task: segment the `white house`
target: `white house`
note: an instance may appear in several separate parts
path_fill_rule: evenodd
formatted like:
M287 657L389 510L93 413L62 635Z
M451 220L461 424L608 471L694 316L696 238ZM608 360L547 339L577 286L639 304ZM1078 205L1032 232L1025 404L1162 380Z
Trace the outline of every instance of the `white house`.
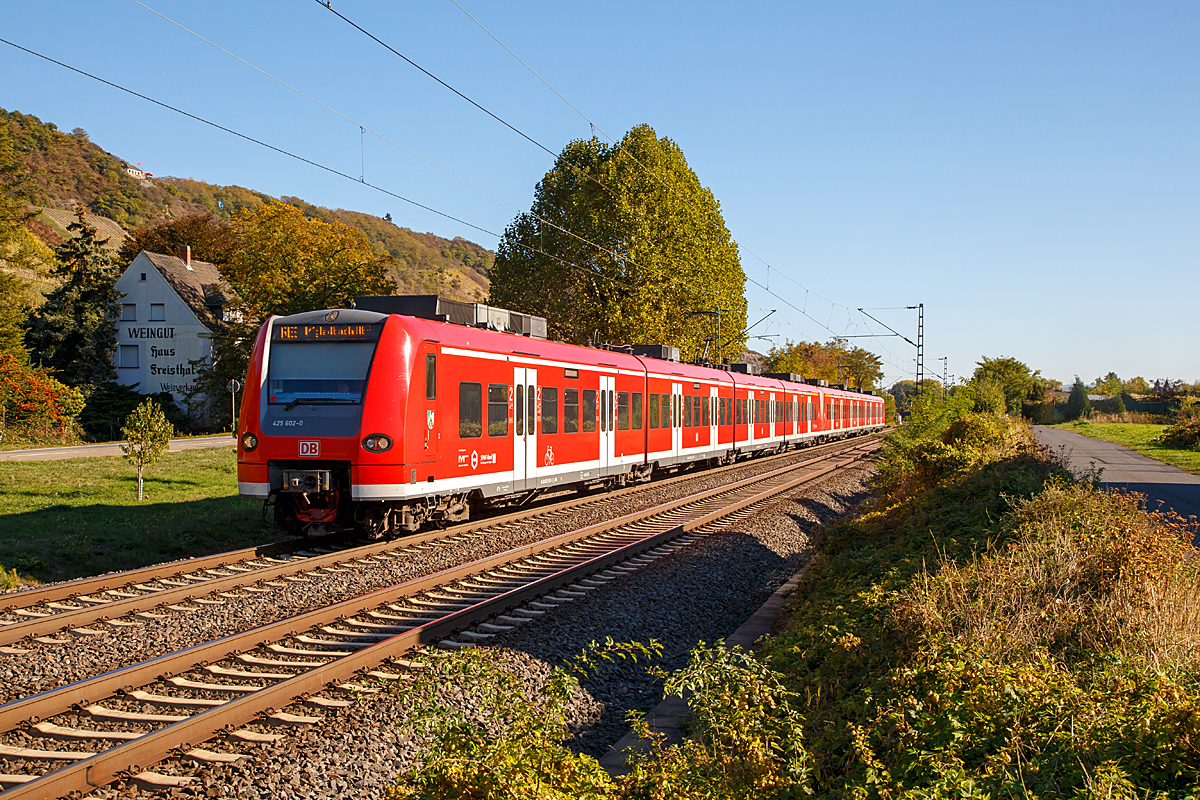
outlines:
M184 247L183 258L141 251L116 282L116 289L123 294L121 317L117 324L118 342L115 358L118 384L136 385L142 393L169 391L183 408L186 394L192 387L197 368L190 362L211 358L213 332L225 318L224 309L231 292L212 263L191 260L189 248Z

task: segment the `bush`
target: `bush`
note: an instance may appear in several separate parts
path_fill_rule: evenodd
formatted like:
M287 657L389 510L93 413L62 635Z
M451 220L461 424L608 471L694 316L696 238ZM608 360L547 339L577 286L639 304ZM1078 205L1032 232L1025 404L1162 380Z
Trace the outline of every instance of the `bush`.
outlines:
M1200 450L1200 417L1193 417L1180 420L1161 433L1158 438L1158 442L1165 446L1183 449Z
M53 378L48 371L34 367L11 354L1 354L0 359L0 432L16 434L20 438L32 441L63 441L72 439L75 435L76 419L84 405L83 395L78 390L67 386Z

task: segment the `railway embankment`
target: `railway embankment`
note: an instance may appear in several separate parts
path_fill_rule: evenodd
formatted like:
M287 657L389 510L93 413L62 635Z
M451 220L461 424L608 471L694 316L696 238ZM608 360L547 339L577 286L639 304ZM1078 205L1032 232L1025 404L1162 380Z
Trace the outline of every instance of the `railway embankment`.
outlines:
M889 440L875 483L878 495L867 513L826 527L779 631L752 661L708 646L695 650L685 665L656 671L658 680L689 698L693 718L686 741L649 747L628 776L614 781L553 736L569 729L562 699L510 704L508 747L496 748L494 735L462 736L473 724L468 718L456 735L435 737L433 748L402 775L395 796L464 797L491 774L557 788L552 796L640 797L917 796L1186 796L1200 781L1197 737L1200 733L1200 578L1190 529L1179 519L1147 512L1135 496L1099 491L1090 479L1073 477L1019 420L973 412L968 394L946 404L928 403L920 420ZM605 677L602 669L597 691L631 682ZM643 667L622 662L621 675L630 676Z

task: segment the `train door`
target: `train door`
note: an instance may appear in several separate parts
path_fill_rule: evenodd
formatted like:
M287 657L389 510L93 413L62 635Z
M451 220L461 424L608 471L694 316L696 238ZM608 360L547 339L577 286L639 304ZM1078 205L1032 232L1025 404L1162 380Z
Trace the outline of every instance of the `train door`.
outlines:
M513 458L513 491L531 490L536 487L536 469L538 453L537 440L537 408L536 399L537 369L517 367L514 369L513 386L514 445Z
M421 411L423 433L422 450L415 462L420 463L437 462L439 458L442 423L438 406L438 355L434 346L430 344L418 363L424 374L424 381L417 380L410 383L410 395L417 397L417 404Z
M718 386L711 386L709 390L709 395L704 399L709 405L710 412L709 417L709 450L716 450L719 442L718 437Z
M607 475L614 461L614 438L615 416L613 403L615 399L614 380L613 376L600 375L599 380L599 395L597 405L599 412L599 467L601 475Z
M682 455L683 447L683 387L681 383L672 383L672 457L678 458Z

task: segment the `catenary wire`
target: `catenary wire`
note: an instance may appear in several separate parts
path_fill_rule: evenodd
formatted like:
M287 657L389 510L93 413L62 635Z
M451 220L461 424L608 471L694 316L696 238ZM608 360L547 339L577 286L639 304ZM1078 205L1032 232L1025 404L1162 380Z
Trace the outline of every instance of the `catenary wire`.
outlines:
M611 252L610 248L604 247L502 197L458 174L415 152L326 104L239 56L138 0L131 1L166 21L206 43L279 84L287 88L350 123L386 142L499 201L569 236L602 252ZM365 174L358 180L364 183ZM531 248L526 248L536 252L542 252Z
M337 176L344 178L485 234L499 238L499 234L362 179L354 177L334 168L281 148L158 100L2 38L0 42L78 74L244 140ZM528 245L516 243L520 247L547 257L589 276L605 280L632 290L637 290L629 284Z

